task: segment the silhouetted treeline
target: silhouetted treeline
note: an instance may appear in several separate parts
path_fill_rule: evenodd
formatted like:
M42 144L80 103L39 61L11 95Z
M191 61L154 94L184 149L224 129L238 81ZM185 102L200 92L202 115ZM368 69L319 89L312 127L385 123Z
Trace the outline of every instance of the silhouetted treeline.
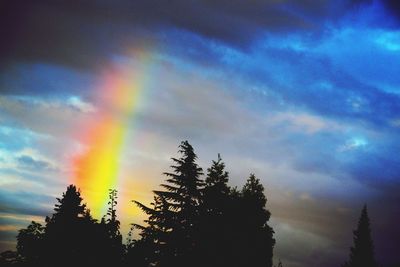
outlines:
M228 184L229 176L219 155L217 161L213 161L211 166L207 171L206 180L201 179L203 171L196 163L197 158L191 145L186 141L180 145L181 158L173 158L172 172L164 173L167 179L161 186L163 190L154 191L154 200L150 207L146 206L139 202L134 202L149 216L145 226L134 224L140 231L141 239L134 243L128 249L128 253L136 256L132 258L127 257L127 262L133 265L140 260L146 266L172 266L176 267L193 266L237 266L272 267L272 253L275 242L273 235L273 230L267 223L270 217L269 211L265 209L266 201L263 185L252 173L242 189L230 188Z
M92 217L89 210L83 202L80 192L74 185L70 185L61 198L57 198L53 214L45 219L45 225L33 221L26 229L20 229L17 238L17 251L7 251L0 254L0 266L28 267L73 266L124 266L147 267L272 267L273 248L275 244L274 231L268 224L270 213L266 208L266 199L263 186L254 174L250 175L241 189L229 186L229 175L219 154L217 158L205 172L196 163L197 157L191 145L186 140L179 145L180 158L172 158L173 164L170 172L165 172L165 181L159 190L154 190L154 201L148 206L137 201L133 201L148 217L143 225L133 224L126 243L123 244L116 212L117 198L117 191L110 189L107 214L99 222ZM350 258L343 267L376 267L367 209L364 207L357 229L354 233L354 245L351 249ZM139 238L134 240L132 231L138 231ZM280 260L277 267L282 267Z
M55 213L50 217L46 217L44 226L38 223L33 222L25 229L20 230L17 239L17 253L5 255L2 255L2 265L23 266L103 266L118 264L122 261L124 250L122 243L122 238L119 232L119 223L115 215L116 190L110 190L110 197L109 208L106 216L99 222L90 216L90 211L82 201L79 190L71 184L61 198L57 198L57 203L54 209Z

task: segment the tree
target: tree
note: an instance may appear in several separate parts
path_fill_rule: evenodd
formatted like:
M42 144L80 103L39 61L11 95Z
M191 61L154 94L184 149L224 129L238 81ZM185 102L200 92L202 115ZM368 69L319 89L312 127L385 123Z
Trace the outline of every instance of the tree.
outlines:
M38 264L40 257L42 253L43 247L44 227L39 223L32 221L30 225L25 229L20 229L17 238L17 249L18 255L22 257L22 261L26 262L27 264L32 265Z
M101 238L100 240L101 232L96 223L90 215L90 211L86 209L86 205L82 203L82 198L79 190L74 185L70 185L62 196L62 198L57 198L57 203L54 209L55 213L51 217L47 217L45 230L44 241L46 256L42 258L45 266L80 266L89 265L100 260L104 254L100 251Z
M81 245L78 226L79 217L84 217L85 213L85 205L81 204L82 200L80 193L74 185L67 186L66 192L62 194L62 198L57 198L57 203L54 209L55 213L50 217L46 217L45 245L45 249L48 255L43 259L49 266L52 264L60 264L60 265L74 262L78 256L82 252L79 247ZM64 259L64 261L58 263L59 259Z
M218 156L217 161L212 160L212 164L211 167L207 169L207 176L205 180L206 188L204 188L208 191L214 191L221 195L226 195L228 194L230 189L229 188L228 184L229 178L229 174L225 169L225 164L226 163L222 162L222 159L219 153Z
M367 207L368 206L364 205L358 222L357 229L353 231L353 239L354 245L350 248L350 252L349 261L342 266L346 267L377 267L374 255L374 250L373 241L371 235L370 221L368 216Z
M170 261L172 250L169 240L171 233L173 218L175 212L171 210L167 201L163 198L155 194L154 200L151 204L152 208L149 208L142 204L136 201L134 201L149 217L144 221L148 226L144 226L137 224L133 224L132 230L135 228L140 230L141 239L131 242L131 246L129 249L128 257L130 262L134 262L136 265L143 266L149 266L150 264L161 265L168 265L165 263Z
M159 266L173 266L175 267L186 266L190 258L193 262L193 256L197 247L199 219L200 212L199 207L201 199L201 189L205 183L199 178L202 174L202 169L197 165L196 161L197 157L192 147L187 141L183 141L179 147L180 159L172 158L174 165L171 166L173 172L166 172L163 174L167 176L166 183L160 186L166 190L154 190L155 200L150 208L139 202L135 202L144 212L150 216L146 227L138 226L142 231L142 238L146 238L147 242L157 246L152 257L153 259L152 264Z
M22 264L25 260L26 259L21 259L21 257L18 252L14 251L6 250L8 251L1 252L0 255L0 266L5 267L11 267L11 266L15 267L22 266Z
M117 194L117 190L113 189L109 189L109 199L108 204L109 206L106 215L102 219L101 226L103 227L106 234L105 242L107 247L108 261L109 263L114 265L119 264L122 258L123 254L122 236L120 232L120 222L117 218L116 211L116 205L118 204L117 199L118 198Z
M265 207L267 200L264 194L264 187L256 177L251 173L242 189L241 194L241 204L239 207L238 222L239 220L242 229L239 235L239 240L242 247L243 255L241 262L242 266L255 266L271 267L272 265L273 248L275 244L275 240L273 237L274 231L268 224L270 217L270 212Z
M207 169L207 176L205 180L205 186L203 195L201 223L201 236L200 234L201 246L202 262L204 266L224 266L227 262L227 258L231 257L228 244L236 241L230 239L229 225L231 224L229 211L230 201L230 189L228 185L229 175L227 171L225 171L225 165L222 161L219 153L218 156L217 161L212 161L211 167Z
M63 193L62 198L57 198L58 204L55 204L54 212L55 212L51 218L47 218L48 223L54 223L60 221L67 223L71 223L78 220L79 217L84 217L86 209L86 205L81 203L82 199L80 192L74 185L69 185L65 193Z

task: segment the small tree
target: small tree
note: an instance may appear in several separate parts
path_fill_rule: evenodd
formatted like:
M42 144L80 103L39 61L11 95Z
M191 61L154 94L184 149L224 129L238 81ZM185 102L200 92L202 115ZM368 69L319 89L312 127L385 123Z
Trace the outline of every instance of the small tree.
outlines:
M349 261L342 266L346 267L377 267L374 255L374 250L373 241L371 235L370 221L368 216L367 207L368 206L364 205L361 214L360 218L358 222L357 229L353 233L353 239L354 245L350 248L350 252Z

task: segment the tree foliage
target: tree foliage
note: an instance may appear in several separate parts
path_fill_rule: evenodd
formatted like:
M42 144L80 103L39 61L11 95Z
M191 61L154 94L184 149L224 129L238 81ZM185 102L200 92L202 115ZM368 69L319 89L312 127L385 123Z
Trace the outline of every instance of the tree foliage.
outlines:
M361 215L358 222L357 229L353 231L353 239L354 245L350 249L350 253L349 260L342 266L347 267L378 267L374 255L374 247L372 239L371 234L370 222L366 204L362 210Z

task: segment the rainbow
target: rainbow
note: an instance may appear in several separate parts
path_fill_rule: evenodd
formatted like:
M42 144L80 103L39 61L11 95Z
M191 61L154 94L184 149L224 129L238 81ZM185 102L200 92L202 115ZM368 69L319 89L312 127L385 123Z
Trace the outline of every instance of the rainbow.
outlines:
M135 116L139 103L144 100L144 93L149 85L152 62L150 54L146 52L137 51L134 54L135 63L122 66L114 66L107 70L102 76L100 85L97 91L96 112L95 117L84 125L79 138L86 148L84 151L75 156L72 163L74 171L73 178L73 183L77 185L82 191L84 199L91 211L91 213L95 218L99 218L105 214L108 200L108 189L118 189L119 174L121 162L121 156L123 152L125 141L132 136L129 131L136 119Z

